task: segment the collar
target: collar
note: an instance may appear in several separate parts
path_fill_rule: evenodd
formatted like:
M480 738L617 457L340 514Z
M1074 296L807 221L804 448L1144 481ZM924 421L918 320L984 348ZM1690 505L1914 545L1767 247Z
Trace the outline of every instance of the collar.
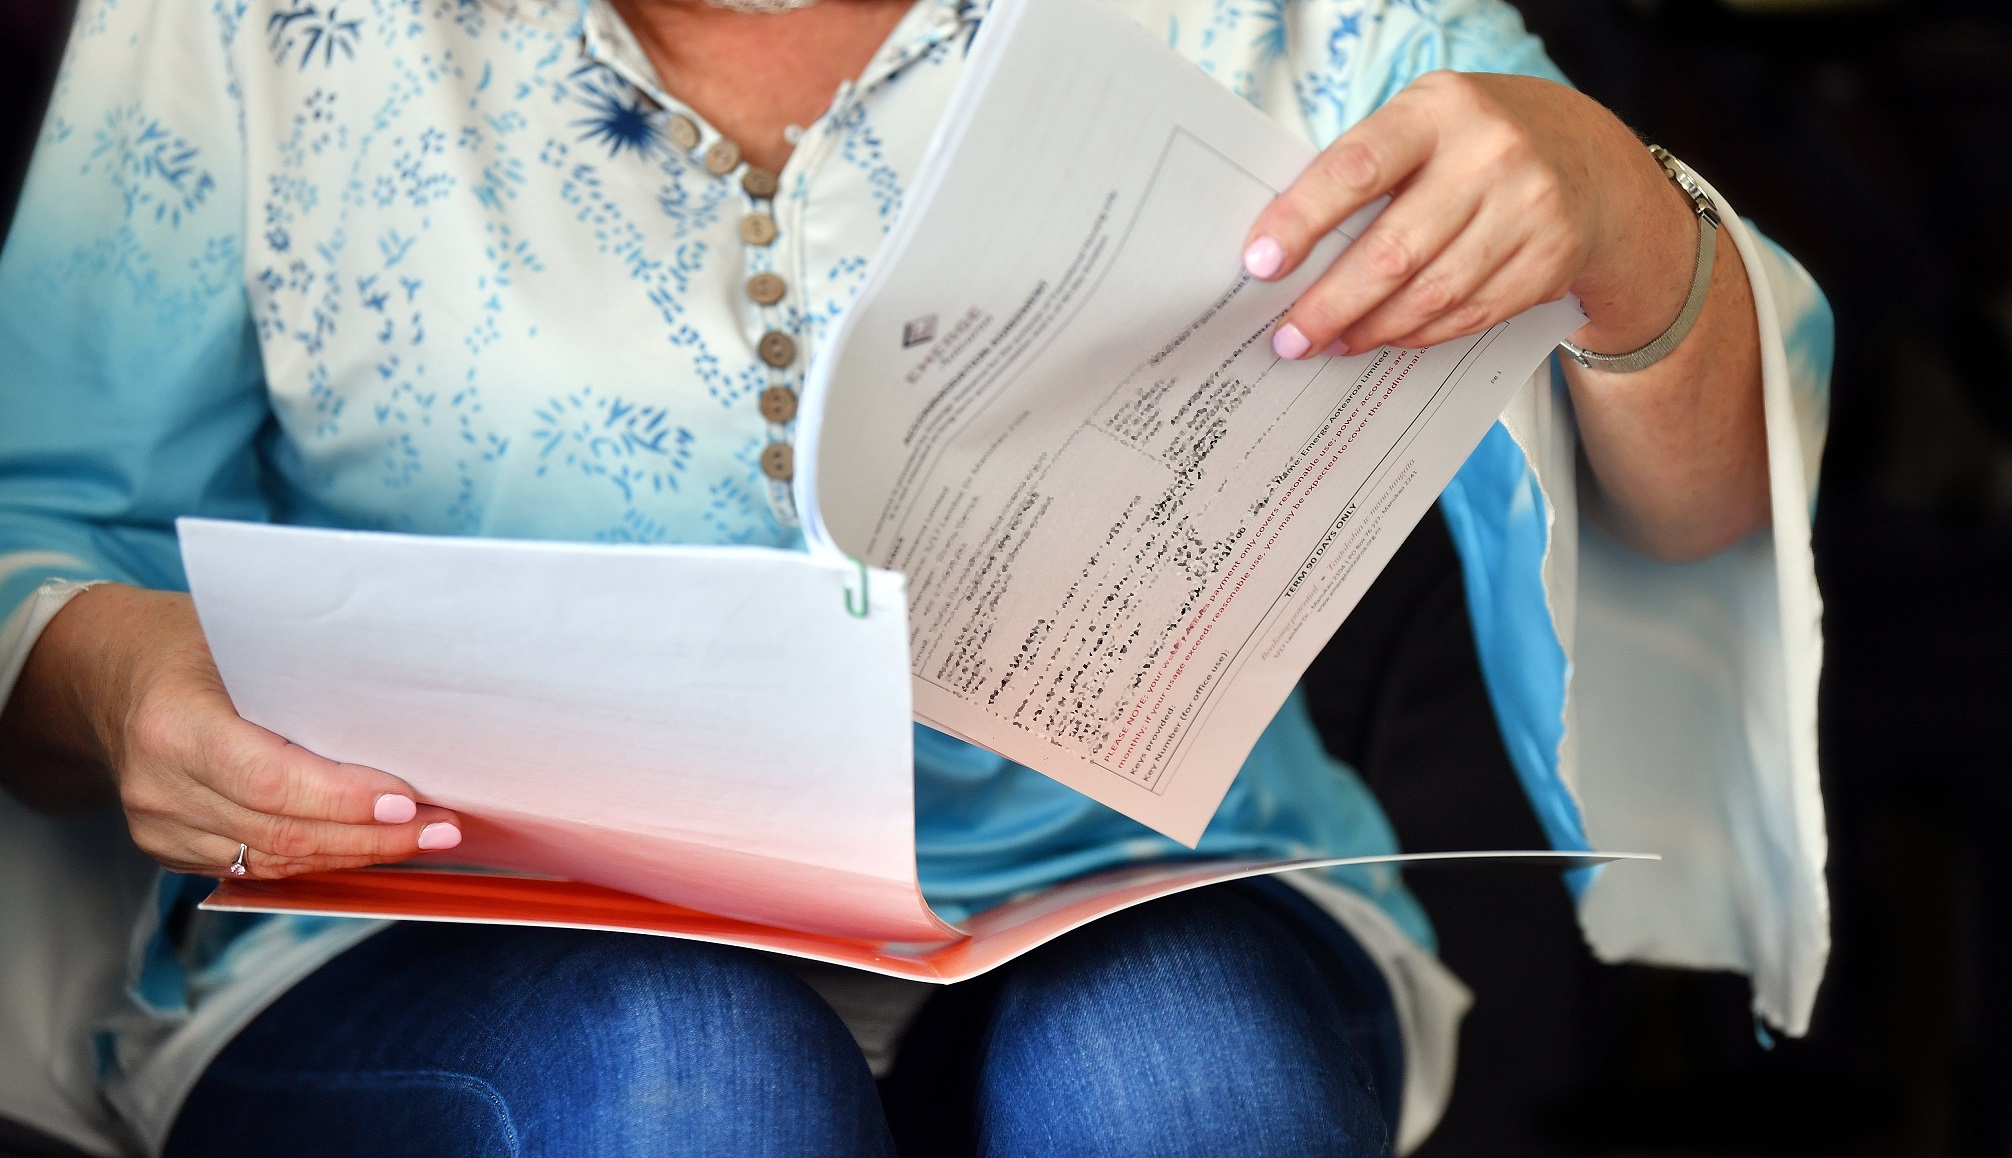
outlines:
M989 7L991 0L917 0L856 80L841 87L837 105L848 92L855 95L870 91L940 44L964 36L976 27ZM579 0L579 27L584 57L613 71L663 109L681 109L685 107L663 90L654 67L634 34L609 0ZM839 4L846 0L823 0Z

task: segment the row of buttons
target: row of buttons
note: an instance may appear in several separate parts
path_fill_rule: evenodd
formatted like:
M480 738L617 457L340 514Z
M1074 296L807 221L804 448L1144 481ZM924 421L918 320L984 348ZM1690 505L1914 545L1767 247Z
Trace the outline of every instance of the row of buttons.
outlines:
M761 393L758 408L766 421L783 426L793 420L797 411L797 395L787 385L772 385ZM780 330L769 330L761 336L756 345L758 356L766 365L779 370L789 367L796 359L796 343L790 335ZM759 460L762 472L775 482L787 482L794 476L793 446L784 442L771 442L764 448ZM787 287L783 278L773 272L761 272L748 277L744 289L751 301L763 307L775 305L786 295ZM773 240L776 231L772 216L753 212L742 219L741 232L744 240L756 245L764 245ZM755 196L749 181L744 177L742 186ZM773 193L773 179L770 175L766 183L769 193ZM750 169L749 174L766 171Z
M797 414L797 394L786 385L772 385L760 394L759 409L766 422L780 426L791 422ZM795 340L782 330L768 330L757 341L757 354L766 365L781 371L794 363L797 353ZM776 482L788 482L794 475L793 446L779 441L766 444L759 458L762 473ZM744 288L750 300L763 307L774 306L788 293L785 280L773 272L760 272L748 277ZM775 240L778 230L772 215L759 209L743 216L739 224L740 237L749 246L766 247ZM741 150L732 140L722 137L708 147L702 158L706 170L722 178L742 165ZM772 200L779 186L776 172L749 164L741 176L742 190L756 201ZM668 133L673 143L686 154L697 148L703 136L695 119L677 113L669 120Z
M758 403L761 414L767 422L779 426L789 424L797 414L797 394L787 386L778 384L763 390ZM757 341L757 354L767 366L780 370L793 365L798 351L793 337L780 330L769 330ZM765 446L758 461L765 476L777 482L788 482L794 475L794 452L790 443L775 441ZM749 276L744 287L749 299L762 307L774 306L786 296L787 286L782 276L766 271ZM772 214L755 211L744 216L739 226L744 242L759 247L772 243L778 233ZM741 178L742 189L754 200L771 200L779 187L775 172L749 164ZM740 163L739 148L724 137L706 152L705 161L708 170L723 177Z

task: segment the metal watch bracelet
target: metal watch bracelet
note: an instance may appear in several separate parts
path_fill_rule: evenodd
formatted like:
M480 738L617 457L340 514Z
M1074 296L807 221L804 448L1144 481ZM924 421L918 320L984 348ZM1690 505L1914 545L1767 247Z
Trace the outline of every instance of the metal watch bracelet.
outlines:
M1642 370L1664 358L1682 342L1703 310L1710 285L1720 220L1715 207L1702 187L1671 153L1656 144L1649 149L1667 176L1691 201L1698 221L1698 243L1689 291L1675 320L1660 336L1631 353L1613 355L1592 352L1565 340L1558 345L1561 351L1583 367L1609 372L1630 372Z

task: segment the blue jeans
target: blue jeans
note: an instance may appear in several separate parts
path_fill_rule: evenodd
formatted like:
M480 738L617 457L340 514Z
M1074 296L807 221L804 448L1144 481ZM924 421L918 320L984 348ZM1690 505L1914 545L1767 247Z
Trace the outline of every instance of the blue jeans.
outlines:
M895 1155L900 1154L1387 1155L1403 1064L1394 1013L1383 978L1345 933L1289 887L1268 883L1205 889L1108 917L992 974L933 996L905 1040L901 1060L880 1090L841 1020L774 956L644 936L429 924L401 924L349 951L294 988L246 1028L207 1069L180 1115L165 1151L172 1158L379 1156Z

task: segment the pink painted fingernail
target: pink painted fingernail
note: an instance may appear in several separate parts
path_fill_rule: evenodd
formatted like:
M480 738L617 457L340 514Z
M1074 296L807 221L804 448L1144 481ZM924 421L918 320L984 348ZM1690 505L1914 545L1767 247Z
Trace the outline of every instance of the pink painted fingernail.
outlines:
M1270 236L1259 238L1248 246L1243 255L1244 266L1251 275L1261 279L1268 279L1277 273L1284 261L1284 252L1279 243Z
M1322 352L1325 357L1347 357L1351 351L1342 340L1338 339L1329 344Z
M435 822L424 827L418 839L418 847L425 851L435 851L454 848L461 842L462 836L460 829L453 824L445 822Z
M376 800L373 815L377 822L387 824L400 824L408 822L416 816L416 803L405 795L394 793L381 794Z
M1272 348L1279 357L1290 360L1304 357L1312 345L1309 340L1294 324L1286 323L1278 328L1272 339Z

